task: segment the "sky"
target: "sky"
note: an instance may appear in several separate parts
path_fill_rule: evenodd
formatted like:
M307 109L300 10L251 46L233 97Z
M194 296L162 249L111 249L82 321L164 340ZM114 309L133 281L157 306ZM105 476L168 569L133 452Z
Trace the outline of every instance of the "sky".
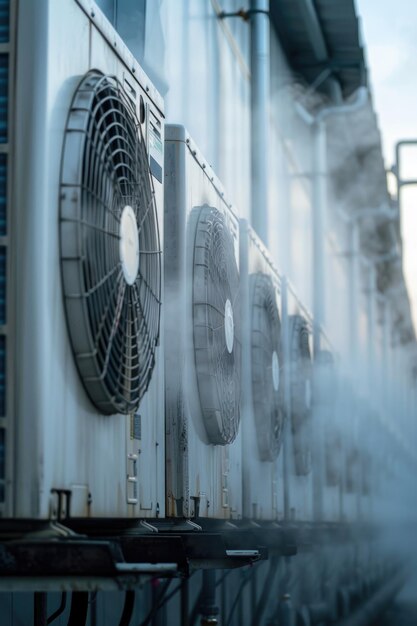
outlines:
M361 19L363 36L365 45L374 105L378 117L383 143L386 168L390 168L394 164L395 142L404 139L417 139L417 0L356 0L357 12ZM403 188L401 199L402 210L401 227L403 242L403 263L405 276L413 309L414 326L417 330L417 186ZM415 148L406 148L402 154L402 176L417 179L417 144Z

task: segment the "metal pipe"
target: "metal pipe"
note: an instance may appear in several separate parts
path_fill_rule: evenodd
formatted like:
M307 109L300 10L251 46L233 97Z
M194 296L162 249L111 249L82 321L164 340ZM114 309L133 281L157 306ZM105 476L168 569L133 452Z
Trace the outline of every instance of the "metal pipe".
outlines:
M181 626L189 626L189 582L187 578L182 582L181 589Z
M269 162L268 149L269 104L270 88L270 69L269 0L251 0L251 53L251 174L252 178L251 201L251 221L254 228L266 245L268 244L268 166Z
M126 590L125 595L125 600L121 617L119 622L119 626L129 626L132 618L134 609L135 601L135 590Z
M47 594L44 592L34 592L34 626L47 626Z
M200 599L200 605L199 609L201 617L201 626L218 623L217 617L219 613L219 610L216 604L216 570L203 570L203 576Z
M68 620L67 626L84 626L87 620L88 606L88 592L73 592L72 597L70 613Z
M289 322L288 313L288 287L286 277L282 277L281 286L282 322L283 350L284 363L287 364L284 373L284 395L285 417L283 439L283 459L284 507L284 520L288 522L290 519L290 494L289 481L290 469L289 465L290 457L291 435L291 397L290 342Z
M367 310L368 332L368 364L369 388L371 389L374 382L373 370L374 366L374 357L375 325L375 303L376 281L376 272L374 264L370 264L369 267L368 281L367 298Z
M315 358L320 350L320 338L325 319L325 288L324 265L324 234L325 230L326 196L327 192L326 183L327 169L326 130L324 121L319 121L313 125L314 134L313 137L314 162L313 197L313 314L314 318L313 337L313 345Z

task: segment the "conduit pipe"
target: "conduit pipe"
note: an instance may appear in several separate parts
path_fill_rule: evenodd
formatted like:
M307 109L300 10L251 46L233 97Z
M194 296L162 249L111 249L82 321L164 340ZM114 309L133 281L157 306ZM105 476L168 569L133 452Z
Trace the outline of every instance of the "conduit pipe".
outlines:
M269 159L268 132L269 116L270 80L270 47L269 0L251 0L250 9L251 53L251 178L252 182L251 193L251 222L255 230L264 242L268 246L268 207Z

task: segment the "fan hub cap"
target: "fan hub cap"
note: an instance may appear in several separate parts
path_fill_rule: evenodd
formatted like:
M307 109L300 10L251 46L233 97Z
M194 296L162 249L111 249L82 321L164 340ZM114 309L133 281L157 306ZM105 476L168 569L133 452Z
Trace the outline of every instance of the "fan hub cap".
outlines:
M272 376L273 386L275 391L278 391L279 387L280 378L279 369L279 363L278 356L276 351L273 351L272 358Z
M131 206L126 205L122 211L120 223L120 259L125 280L128 285L133 285L138 275L139 265L139 252L140 254L138 229L136 216Z
M226 344L229 354L233 352L234 338L234 320L232 304L228 298L225 305L225 323L224 327Z

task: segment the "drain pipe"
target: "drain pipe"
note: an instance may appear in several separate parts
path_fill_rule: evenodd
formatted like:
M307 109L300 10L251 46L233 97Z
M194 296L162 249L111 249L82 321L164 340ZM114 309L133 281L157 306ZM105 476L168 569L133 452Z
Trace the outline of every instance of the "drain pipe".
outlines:
M251 192L251 222L255 230L266 245L268 245L268 188L269 172L268 137L269 115L270 81L270 43L269 0L251 0L250 7L251 53L251 179L252 183Z

